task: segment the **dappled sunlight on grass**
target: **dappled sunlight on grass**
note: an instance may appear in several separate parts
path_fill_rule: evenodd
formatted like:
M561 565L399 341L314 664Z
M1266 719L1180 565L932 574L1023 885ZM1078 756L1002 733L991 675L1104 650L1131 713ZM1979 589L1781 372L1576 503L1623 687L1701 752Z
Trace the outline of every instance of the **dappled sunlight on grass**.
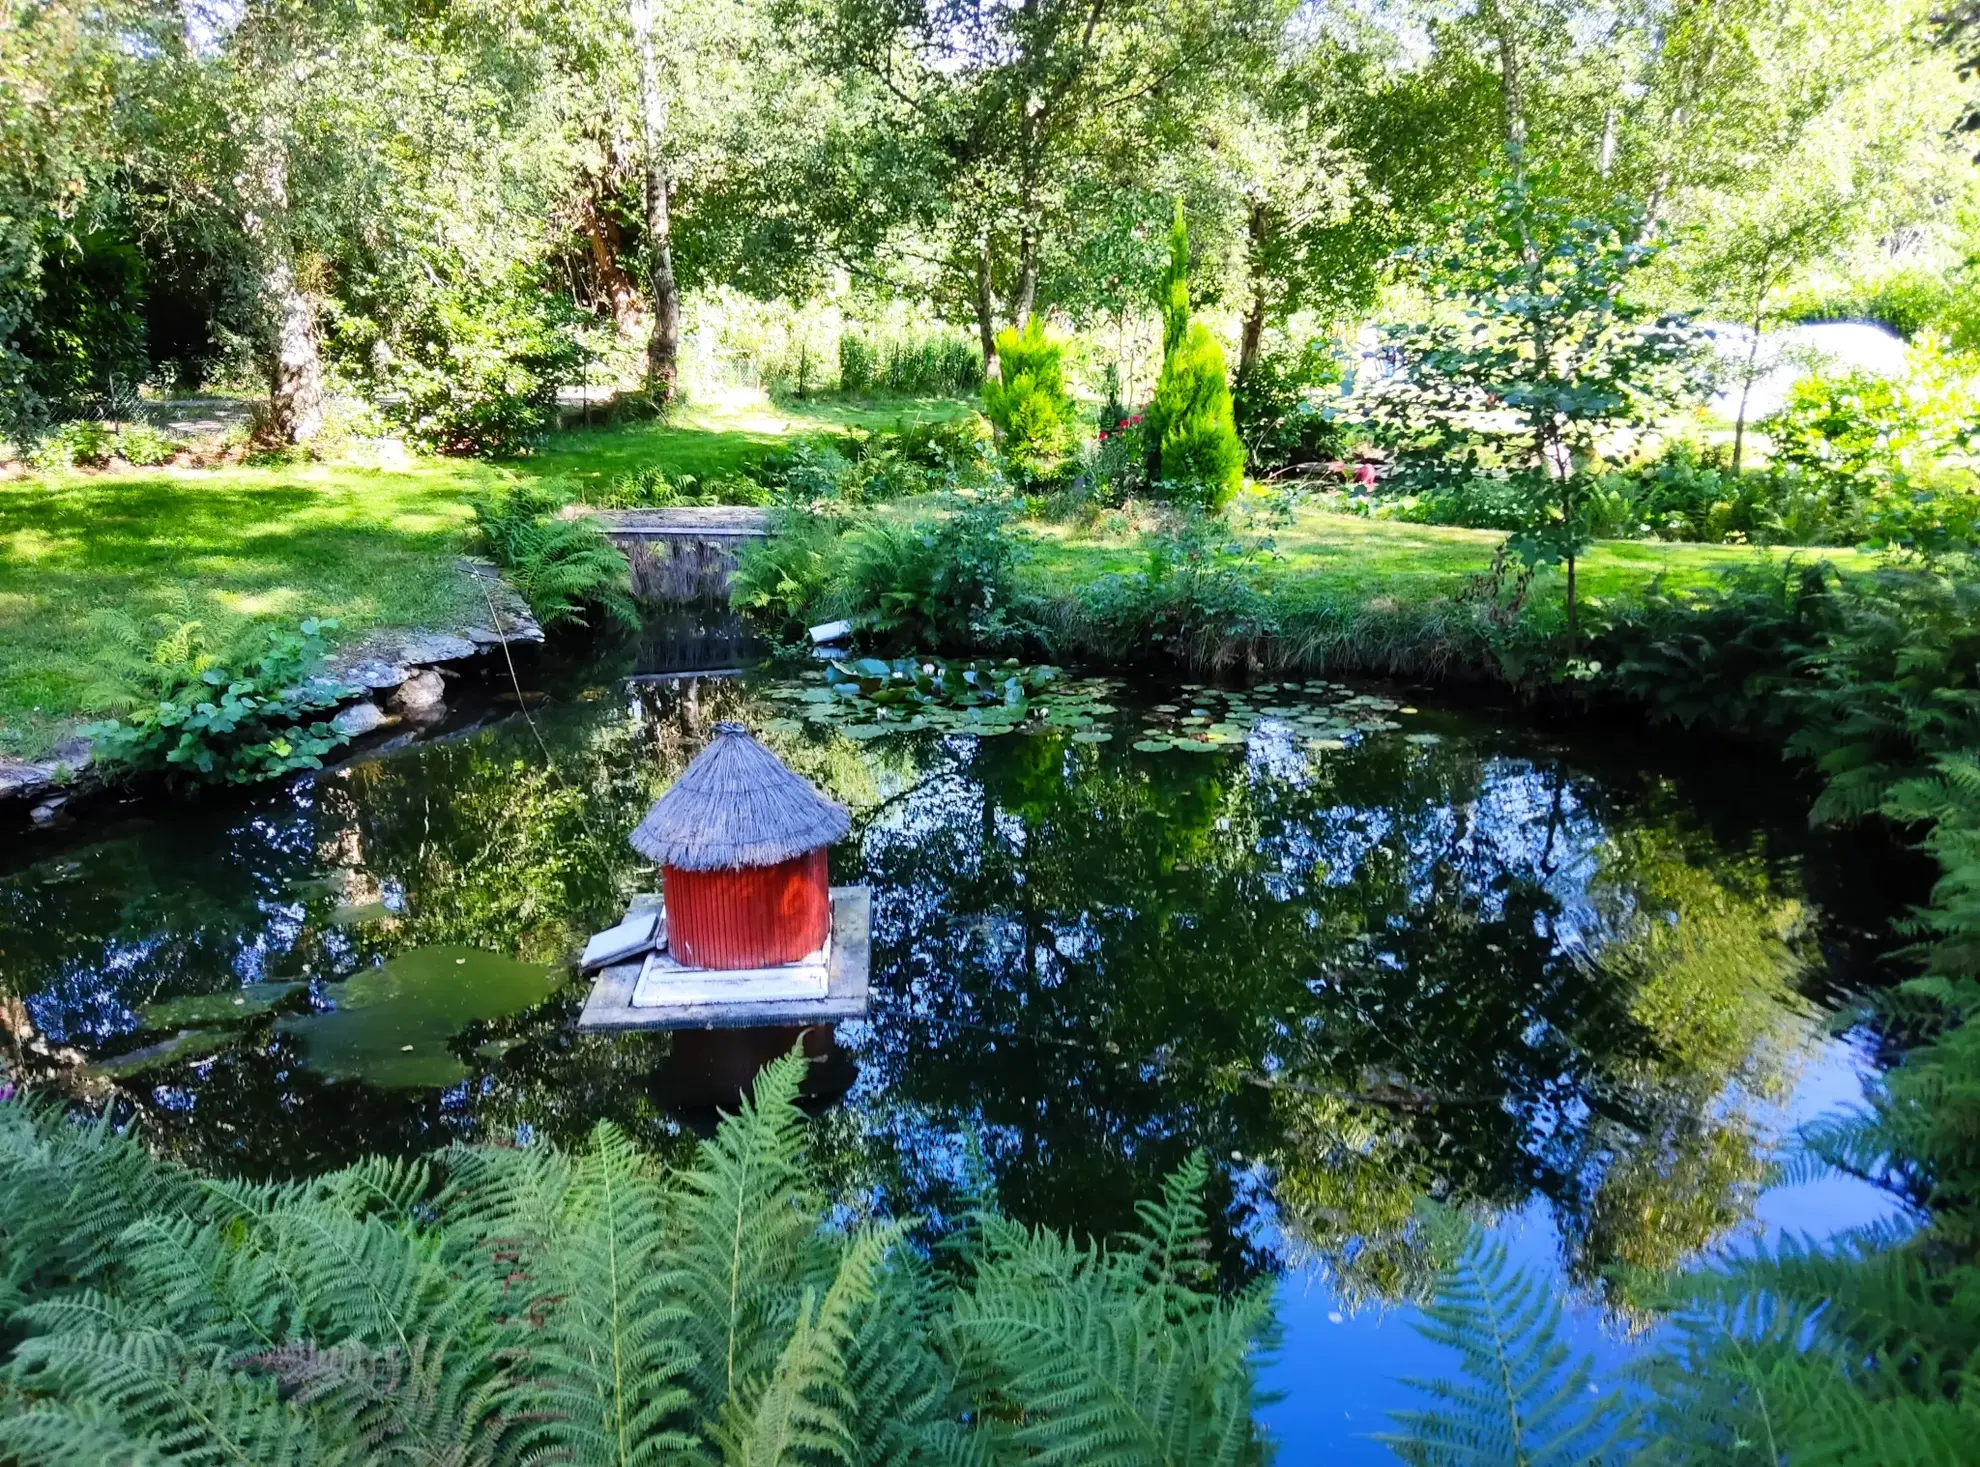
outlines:
M971 406L962 400L891 398L783 403L736 390L683 406L671 422L562 432L531 457L495 464L455 459L409 459L403 466L353 461L48 476L0 483L0 753L39 754L79 716L103 712L129 700L134 660L173 622L198 621L207 644L225 649L255 624L289 624L313 615L334 618L346 640L383 627L457 625L483 615L484 598L448 559L463 546L474 497L520 481L558 481L572 488L652 464L678 476L723 474L800 435L960 415Z
M378 627L458 624L480 605L473 583L446 558L462 544L470 492L507 476L488 465L444 462L401 473L327 465L59 477L0 486L0 752L36 754L61 735L66 720L114 708L131 697L133 664L174 623L197 620L207 644L224 650L255 624L287 625L312 615L334 617L347 638Z
M1274 555L1257 568L1259 585L1289 596L1322 584L1334 590L1388 590L1433 594L1457 589L1466 579L1489 570L1504 532L1411 524L1301 508L1290 525L1254 527L1271 540ZM1847 569L1867 568L1875 557L1853 549L1762 550L1740 546L1604 541L1593 547L1578 567L1581 590L1589 596L1619 595L1643 587L1658 576L1680 582L1699 582L1760 556L1823 558ZM1140 535L1126 531L1081 531L1062 524L1032 525L1039 544L1028 574L1062 584L1114 573L1131 573L1145 568L1148 550ZM1536 578L1541 594L1558 596L1565 577L1550 568Z

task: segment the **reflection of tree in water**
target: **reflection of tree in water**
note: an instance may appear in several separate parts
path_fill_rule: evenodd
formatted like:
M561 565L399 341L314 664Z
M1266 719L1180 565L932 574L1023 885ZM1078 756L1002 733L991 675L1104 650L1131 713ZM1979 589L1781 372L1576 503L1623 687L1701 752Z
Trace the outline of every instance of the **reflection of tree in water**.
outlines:
M749 707L745 689L733 682L648 699L627 710L593 702L538 716L541 744L527 723L514 722L404 757L360 763L258 801L203 803L0 880L0 965L21 986L21 1029L47 1049L113 1055L137 1042L145 1005L295 977L322 988L393 956L439 943L564 965L587 933L615 919L628 895L654 876L625 845L625 833L706 736L706 725ZM678 1130L647 1093L656 1060L667 1052L664 1038L599 1039L572 1031L574 990L532 1012L468 1026L456 1045L470 1078L441 1092L327 1082L302 1065L297 1046L274 1030L277 1014L239 1025L239 1041L196 1063L167 1061L119 1081L118 1089L166 1149L223 1170L296 1173L341 1163L367 1151L419 1151L489 1127L577 1139L602 1115L656 1139ZM47 1080L72 1078L80 1053L12 1066Z
M1557 769L1485 758L1473 744L1376 739L1313 767L1290 746L1255 738L1247 758L1149 759L1048 737L868 743L799 736L772 740L789 762L862 813L863 846L834 853L834 876L876 886L876 1002L853 1106L822 1132L842 1178L888 1189L915 1209L940 1205L968 1180L960 1133L975 1126L1003 1201L1021 1216L1095 1232L1132 1224L1132 1203L1196 1145L1218 1158L1232 1225L1226 1268L1246 1271L1269 1232L1322 1253L1351 1287L1391 1294L1412 1287L1411 1208L1424 1191L1499 1210L1546 1198L1583 1278L1609 1261L1656 1262L1711 1238L1742 1217L1758 1168L1750 1101L1777 1091L1796 1037L1781 1001L1803 939L1763 863L1683 824L1681 799L1655 817ZM200 804L0 878L0 968L21 986L17 1028L48 1048L110 1053L134 1044L144 1004L284 977L329 985L402 952L449 943L557 965L653 878L623 836L723 717L760 711L741 683L714 681L604 695L252 800ZM590 1038L572 1032L577 987L528 1012L466 1026L454 1046L469 1078L440 1092L322 1081L264 1015L215 1056L164 1063L115 1083L168 1150L221 1169L280 1174L518 1128L568 1142L608 1115L662 1146L681 1133L654 1088L664 1037Z
M1124 762L1054 741L984 745L974 762L867 827L864 853L877 892L876 975L883 984L868 1057L875 1130L911 1189L949 1176L956 1126L978 1127L1004 1203L1035 1221L1101 1232L1131 1223L1131 1203L1194 1146L1228 1159L1233 1196L1254 1161L1270 1170L1273 1217L1232 1213L1236 1238L1265 1220L1327 1258L1348 1286L1390 1295L1413 1284L1409 1216L1422 1192L1501 1210L1541 1197L1553 1206L1577 1272L1692 1250L1744 1216L1758 1172L1757 1139L1738 1098L1776 1088L1792 1021L1782 1001L1798 969L1794 904L1775 893L1760 864L1663 831L1605 828L1572 785L1520 762L1486 762L1467 747L1378 740L1312 768L1256 751L1249 762Z

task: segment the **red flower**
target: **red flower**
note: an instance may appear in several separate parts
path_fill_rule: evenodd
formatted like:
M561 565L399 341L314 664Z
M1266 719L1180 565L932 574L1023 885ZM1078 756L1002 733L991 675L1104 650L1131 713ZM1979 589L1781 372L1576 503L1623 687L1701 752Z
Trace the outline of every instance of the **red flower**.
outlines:
M1103 442L1107 441L1109 435L1103 430L1098 433L1099 441Z
M1143 420L1141 416L1137 415L1132 417L1128 420L1131 425L1140 425Z

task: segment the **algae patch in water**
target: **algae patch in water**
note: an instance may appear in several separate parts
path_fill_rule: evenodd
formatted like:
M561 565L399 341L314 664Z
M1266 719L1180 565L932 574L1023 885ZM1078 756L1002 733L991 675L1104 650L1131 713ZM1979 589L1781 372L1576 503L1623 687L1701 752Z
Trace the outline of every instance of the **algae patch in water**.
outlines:
M336 1007L329 1011L280 1020L277 1029L301 1042L306 1064L332 1078L358 1079L382 1088L443 1087L464 1079L468 1073L451 1048L451 1041L471 1023L514 1014L548 997L555 985L552 969L467 947L439 946L410 950L325 991Z
M140 1011L146 1030L158 1030L190 1026L206 1026L239 1022L268 1012L305 988L300 980L254 984L214 993L189 995L144 1006Z

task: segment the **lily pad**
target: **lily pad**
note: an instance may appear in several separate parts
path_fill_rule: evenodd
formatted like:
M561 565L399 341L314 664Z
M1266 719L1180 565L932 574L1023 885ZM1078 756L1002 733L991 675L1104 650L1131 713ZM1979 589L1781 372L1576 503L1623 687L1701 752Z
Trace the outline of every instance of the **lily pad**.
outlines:
M227 1047L235 1036L223 1030L198 1029L183 1031L169 1038L92 1066L98 1072L116 1078L129 1077L164 1063L185 1061L204 1057Z
M1072 742L1091 745L1110 742L1114 735L1107 730L1097 729L1082 729L1073 733Z
M298 1040L307 1066L333 1078L357 1079L383 1088L444 1087L465 1078L467 1071L451 1049L451 1040L471 1023L514 1014L547 998L554 988L553 969L466 947L437 946L410 950L328 989L334 1010L278 1020L277 1030Z
M264 1013L307 986L299 981L256 984L216 993L188 995L145 1006L139 1012L145 1028L155 1030L206 1026L236 1022Z
M1145 738L1135 742L1132 746L1136 751L1150 753L1171 751L1175 746L1173 741L1165 738Z

